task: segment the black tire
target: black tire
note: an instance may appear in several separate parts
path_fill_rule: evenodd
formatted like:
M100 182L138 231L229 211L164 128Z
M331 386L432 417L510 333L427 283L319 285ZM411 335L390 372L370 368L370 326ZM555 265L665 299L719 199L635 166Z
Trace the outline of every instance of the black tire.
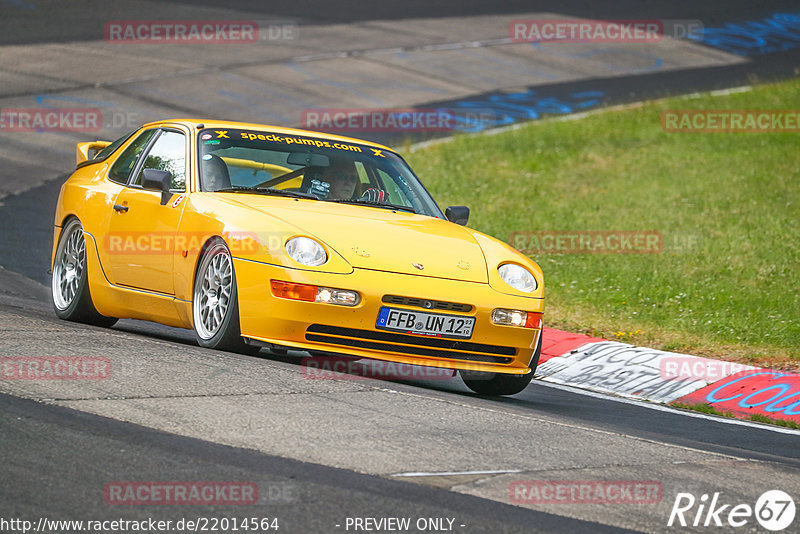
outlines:
M101 315L93 305L88 283L87 256L86 243L82 226L78 219L72 218L67 221L60 234L55 256L51 281L51 298L56 315L61 319L104 327L109 327L115 324L119 319Z
M240 330L238 303L238 294L233 262L229 249L221 239L215 239L206 246L199 262L195 278L192 306L193 326L197 343L202 347L247 354L257 354L261 347L246 344Z
M461 378L467 387L477 394L489 396L500 396L513 395L522 391L529 385L534 376L541 352L542 340L542 335L540 332L536 347L529 366L531 371L524 375L516 375L500 373L493 373L470 371L460 371Z

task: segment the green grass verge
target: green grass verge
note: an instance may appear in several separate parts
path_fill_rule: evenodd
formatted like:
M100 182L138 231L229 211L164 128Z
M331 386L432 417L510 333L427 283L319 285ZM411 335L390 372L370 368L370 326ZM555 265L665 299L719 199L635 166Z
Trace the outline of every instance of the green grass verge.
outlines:
M670 405L676 408L690 410L702 413L731 418L739 417L735 414L727 411L720 411L708 404L704 403L694 403L692 404L686 403L675 402ZM753 414L741 418L756 422L770 424L792 429L800 430L800 423L788 420L772 418L758 414Z
M800 366L800 148L800 133L665 133L660 126L660 111L680 109L759 109L800 110L800 79L760 86L745 93L661 101L622 111L610 111L571 121L543 120L494 135L459 136L453 142L434 145L408 154L409 161L442 206L464 203L472 208L470 226L508 242L512 232L587 230L659 231L664 237L664 251L654 254L541 254L534 257L545 272L547 323L554 326L649 343L660 348L724 357L732 351L739 360L796 369Z
M780 426L793 429L800 430L800 423L795 422L781 419L774 419L758 414L753 414L749 416L749 420L756 422L766 423L770 424L774 424Z
M685 403L675 402L670 405L680 409L690 410L702 413L731 418L737 417L732 412L722 411L718 410L709 404L703 403Z

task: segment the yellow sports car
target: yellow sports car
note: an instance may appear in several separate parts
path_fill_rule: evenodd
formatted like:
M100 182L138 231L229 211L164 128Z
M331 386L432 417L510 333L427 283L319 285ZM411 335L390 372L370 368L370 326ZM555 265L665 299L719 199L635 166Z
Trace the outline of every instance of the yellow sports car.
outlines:
M485 395L514 395L529 384L538 361L541 344L544 287L542 272L537 264L500 241L465 227L470 209L457 205L442 211L403 159L389 148L369 142L313 132L253 124L196 120L168 120L149 124L113 142L80 143L77 147L77 169L62 186L56 211L52 260L52 296L56 314L63 319L110 326L119 318L135 318L193 330L200 346L246 352L269 346L279 352L288 348L459 370L468 388Z

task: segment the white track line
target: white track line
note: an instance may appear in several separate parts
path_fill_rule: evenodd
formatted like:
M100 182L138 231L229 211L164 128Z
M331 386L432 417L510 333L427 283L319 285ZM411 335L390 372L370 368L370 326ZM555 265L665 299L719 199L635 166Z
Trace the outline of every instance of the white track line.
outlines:
M444 472L413 472L399 473L388 475L395 477L416 477L439 476L479 475L507 474L520 473L524 470L481 470L479 471Z
M552 383L540 379L535 381L535 384L596 398L629 404L654 410L680 414L685 416L715 421L715 422L749 427L767 431L800 436L800 430L796 430L773 425L757 423L734 418L730 418L701 413L688 410L683 410L661 404L625 398L607 394L603 394L588 390L576 387Z

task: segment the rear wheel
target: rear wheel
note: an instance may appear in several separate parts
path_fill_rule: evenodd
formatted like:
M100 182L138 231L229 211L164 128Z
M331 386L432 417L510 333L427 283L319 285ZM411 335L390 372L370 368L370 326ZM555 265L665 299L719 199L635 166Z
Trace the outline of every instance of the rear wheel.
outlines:
M460 371L461 376L463 381L467 387L476 393L489 396L496 396L513 395L522 391L528 386L534 376L535 371L540 357L542 341L542 333L540 333L536 348L529 366L531 371L524 375L515 375L499 373L492 373L469 371Z
M58 317L62 319L105 327L109 327L117 322L117 318L102 316L94 307L89 290L86 251L86 243L82 226L78 219L70 219L62 230L56 250L51 281L51 294L55 312Z
M241 335L239 319L237 287L231 254L222 240L217 239L208 246L201 258L196 275L193 297L193 321L196 340L200 346L227 351L256 354L260 347L247 345Z

